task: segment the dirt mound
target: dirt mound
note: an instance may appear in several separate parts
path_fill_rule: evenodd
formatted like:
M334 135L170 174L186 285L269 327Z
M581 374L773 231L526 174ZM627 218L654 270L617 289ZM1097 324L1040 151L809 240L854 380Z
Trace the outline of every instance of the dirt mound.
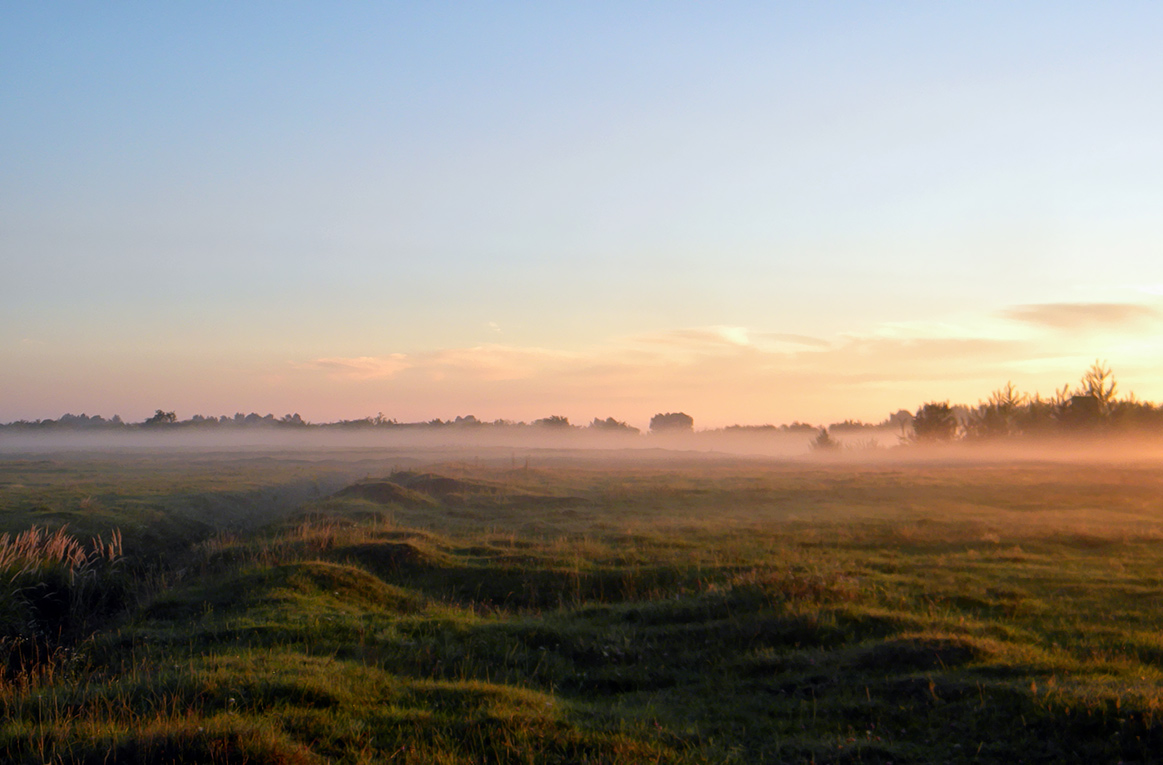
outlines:
M434 504L432 498L424 494L391 481L380 480L358 482L336 492L333 496L340 497L354 497L385 505L394 504L410 507L419 507L430 506Z

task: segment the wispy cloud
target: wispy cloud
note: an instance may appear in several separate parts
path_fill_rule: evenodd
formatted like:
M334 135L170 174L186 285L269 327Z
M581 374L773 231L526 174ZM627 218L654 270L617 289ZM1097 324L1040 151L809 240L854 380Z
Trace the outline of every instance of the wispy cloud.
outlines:
M377 401L411 402L429 418L462 407L480 416L525 419L558 412L587 417L605 412L623 418L680 408L693 415L714 417L717 423L806 420L851 417L878 418L901 407L912 408L926 400L947 398L972 403L1009 378L1026 390L1050 389L1075 376L1096 356L1108 358L1110 336L1096 333L1087 341L1074 334L1060 339L1014 331L1012 321L961 324L884 324L864 333L826 339L732 327L699 327L618 338L578 351L496 344L379 357L319 358L298 367L353 386L336 388ZM1156 316L1150 307L1106 304L1068 304L1068 308L1026 305L1011 309L1027 323L1058 328L1079 317L1113 327Z
M721 326L714 327L686 328L635 336L627 339L633 344L641 344L687 350L706 350L738 347L752 345L748 328L743 327Z
M383 356L337 357L318 358L295 366L300 369L322 371L334 378L351 380L392 379L405 375L412 378L418 377L438 381L453 377L493 381L524 379L558 367L572 359L574 354L538 348L525 348L495 344L488 344L465 348L455 348L417 354L395 353Z
M753 341L784 338L773 333L730 334L717 329L686 329L637 337L578 352L493 344L416 354L393 354L381 357L322 358L297 366L301 369L323 371L336 378L357 379L500 382L531 381L558 384L640 384L660 387L697 385L724 377L811 380L811 385L877 381L882 382L964 378L964 364L1024 358L1032 351L1029 342L979 337L932 337L891 335L851 336L835 343L798 336L790 347ZM798 352L804 347L812 349L809 353Z
M754 330L749 327L719 325L707 327L685 328L634 336L627 339L628 344L671 348L684 351L731 351L743 348L757 348L772 351L790 351L831 347L832 343L821 338L798 334Z
M577 354L535 347L521 347L498 344L486 344L467 348L448 349L412 357L412 363L415 373L437 380L449 377L471 378L487 381L506 381L527 379L574 363Z
M324 371L334 378L362 380L371 379L389 379L412 365L405 354L396 353L385 356L335 357L321 358L295 365L298 369Z
M780 343L784 343L796 346L800 346L820 348L827 348L832 346L832 343L821 338L806 335L790 333L768 332L759 332L752 335L758 340L763 340Z
M1002 317L1018 322L1060 330L1120 329L1135 326L1159 317L1159 310L1147 305L1127 303L1047 303L1015 306L1002 312Z

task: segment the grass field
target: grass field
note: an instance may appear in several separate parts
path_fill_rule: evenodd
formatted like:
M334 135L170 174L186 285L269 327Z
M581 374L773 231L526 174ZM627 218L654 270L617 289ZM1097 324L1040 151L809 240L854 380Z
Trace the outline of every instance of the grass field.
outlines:
M0 548L3 678L0 682L0 760L17 763L726 762L908 763L959 762L1156 762L1163 756L1163 600L1163 476L1157 464L882 462L875 465L751 460L536 454L529 469L509 458L417 455L366 450L327 454L134 453L7 456L0 463ZM17 536L33 527L44 533L17 550Z

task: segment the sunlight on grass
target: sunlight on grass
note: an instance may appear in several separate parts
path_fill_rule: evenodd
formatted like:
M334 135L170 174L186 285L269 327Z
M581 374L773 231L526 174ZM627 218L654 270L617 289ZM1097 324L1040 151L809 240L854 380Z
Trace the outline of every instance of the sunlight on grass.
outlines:
M0 753L11 762L377 762L392 758L407 762L881 762L982 761L1146 761L1163 743L1160 584L1162 509L1151 499L1163 484L1153 469L1100 470L1057 466L774 469L745 465L653 472L637 469L541 470L519 475L448 466L456 481L438 482L428 473L407 474L447 492L428 502L375 484L385 503L345 494L304 498L262 511L263 524L160 525L159 529L201 529L165 564L127 555L120 569L134 594L101 611L39 659L11 650L0 692ZM58 527L4 537L6 576L28 569L34 548L48 564L121 561L108 546L86 548ZM132 524L136 505L106 491L100 505ZM567 498L539 506L527 497ZM200 524L196 511L170 510ZM7 625L9 647L20 629Z

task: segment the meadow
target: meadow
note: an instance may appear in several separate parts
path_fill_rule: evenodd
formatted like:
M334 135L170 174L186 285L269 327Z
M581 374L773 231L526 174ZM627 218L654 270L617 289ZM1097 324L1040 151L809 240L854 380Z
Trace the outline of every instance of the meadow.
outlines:
M1163 755L1163 601L1163 476L1156 462L777 459L657 452L415 452L370 449L270 451L48 452L0 456L0 760L14 763L470 763L487 762L716 763L1155 762Z

